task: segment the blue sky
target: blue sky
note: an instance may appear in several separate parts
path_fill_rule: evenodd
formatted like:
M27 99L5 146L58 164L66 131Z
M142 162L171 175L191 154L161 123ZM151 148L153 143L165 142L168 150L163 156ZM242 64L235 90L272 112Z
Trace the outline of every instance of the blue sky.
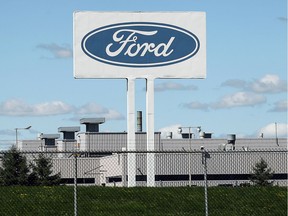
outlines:
M212 132L214 138L223 137L230 133L234 133L239 137L258 137L260 133L264 133L264 137L275 137L275 123L277 123L278 137L287 137L287 0L244 0L240 1L222 0L213 1L195 0L132 0L114 0L98 1L92 0L70 1L66 0L48 1L28 0L24 1L10 0L2 0L1 5L0 24L1 28L0 53L1 90L0 101L0 149L4 149L15 141L15 128L33 127L28 131L19 130L19 139L35 139L38 133L58 133L58 127L67 126L80 126L79 119L85 117L105 117L107 122L100 127L100 131L126 131L126 108L126 80L118 79L89 79L77 80L73 78L73 12L82 10L95 11L205 11L207 27L207 78L202 80L189 79L155 80L155 130L164 134L168 131L176 132L177 126L201 126L203 131ZM136 110L142 110L145 120L145 80L136 80Z

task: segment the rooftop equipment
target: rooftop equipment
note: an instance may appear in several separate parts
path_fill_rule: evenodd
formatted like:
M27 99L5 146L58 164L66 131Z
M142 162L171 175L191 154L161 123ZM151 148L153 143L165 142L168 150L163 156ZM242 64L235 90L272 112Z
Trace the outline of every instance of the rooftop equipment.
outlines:
M232 144L232 150L236 150L235 149L236 135L234 134L227 134L227 144Z
M60 127L58 128L58 132L62 132L63 134L63 140L75 140L75 133L80 131L80 127L78 126L74 127Z
M228 151L235 150L236 135L234 134L227 134L227 143L219 144L218 146L218 150L223 151Z
M60 138L60 134L41 134L40 137L43 141L44 139L45 145L46 146L55 146L55 140L59 138Z
M187 133L181 133L183 139L190 139L188 138L192 139L193 138L193 134L195 133L189 133L191 134ZM190 136L190 137L189 138L189 136Z
M203 139L211 139L212 137L212 133L206 132L200 132L199 135L200 138Z
M99 132L99 124L101 124L105 122L105 118L82 118L81 120L80 118L80 123L86 125L86 132Z
M236 137L236 135L234 134L227 134L227 140L228 144L230 144L235 145Z

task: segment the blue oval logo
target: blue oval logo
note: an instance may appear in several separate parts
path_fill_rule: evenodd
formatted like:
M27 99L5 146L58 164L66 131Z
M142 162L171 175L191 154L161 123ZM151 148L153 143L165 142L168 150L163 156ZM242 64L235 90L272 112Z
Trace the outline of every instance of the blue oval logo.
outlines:
M200 47L199 39L192 33L182 28L168 24L144 22L133 22L131 23L121 23L102 27L94 30L85 35L81 43L82 49L86 55L98 61L105 63L119 66L134 67L153 67L169 65L184 61L190 58L196 54Z

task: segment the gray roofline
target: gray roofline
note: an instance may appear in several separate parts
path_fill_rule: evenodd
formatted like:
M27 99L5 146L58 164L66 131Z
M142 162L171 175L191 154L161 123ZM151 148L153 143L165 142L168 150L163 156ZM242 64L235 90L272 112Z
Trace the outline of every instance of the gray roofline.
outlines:
M80 123L83 124L101 124L105 122L105 118L82 118L81 120L80 118Z
M73 127L60 127L58 128L58 132L79 132L80 130L80 126L75 126Z
M40 138L43 139L56 139L60 138L60 134L41 134Z

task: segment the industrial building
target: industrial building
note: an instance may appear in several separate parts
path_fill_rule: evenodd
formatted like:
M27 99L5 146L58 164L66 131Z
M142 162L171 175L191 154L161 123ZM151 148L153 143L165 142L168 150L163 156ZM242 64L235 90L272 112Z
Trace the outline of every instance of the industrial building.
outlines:
M126 151L127 147L127 132L99 132L100 125L105 122L105 118L85 118L80 119L80 123L86 126L86 132L80 132L80 126L64 127L58 127L58 133L54 134L39 134L38 138L34 140L18 140L17 143L19 150L24 151L54 151L52 152L61 151L86 151L90 152L101 151L109 151L113 152ZM285 149L287 148L287 138L237 138L235 134L227 134L227 137L223 138L212 138L212 133L199 132L198 138L197 139L193 133L182 133L182 139L173 139L173 133L168 133L167 137L163 138L160 132L154 132L154 147L155 151L178 151L199 150L202 145L208 150L219 150L223 151L236 150ZM142 131L142 123L137 123L136 142L136 151L146 151L146 133Z
M79 121L86 126L86 132L81 132L79 126L67 127L58 127L58 134L40 134L37 140L18 140L18 149L24 152L45 152L53 156L53 171L56 173L60 172L62 180L67 184L72 183L75 174L73 152L78 152L77 159L78 163L77 174L78 182L84 184L89 184L113 186L127 186L127 171L130 164L128 154L134 154L136 159L136 186L145 186L147 179L147 154L153 154L153 162L155 165L155 186L172 186L203 185L203 148L210 154L207 160L209 185L217 185L222 184L239 185L248 182L252 167L262 158L267 161L274 173L274 181L279 185L287 185L287 138L279 138L275 139L259 138L252 139L244 138L237 139L235 134L228 134L224 139L213 139L211 133L199 133L198 138L193 138L192 134L182 133L182 139L173 139L173 134L168 132L168 137L163 139L160 132L154 132L154 138L155 152L150 153L146 152L146 133L142 131L142 124L137 125L136 140L136 151L131 153L127 152L127 132L99 132L100 125L105 122L105 118L84 118Z

